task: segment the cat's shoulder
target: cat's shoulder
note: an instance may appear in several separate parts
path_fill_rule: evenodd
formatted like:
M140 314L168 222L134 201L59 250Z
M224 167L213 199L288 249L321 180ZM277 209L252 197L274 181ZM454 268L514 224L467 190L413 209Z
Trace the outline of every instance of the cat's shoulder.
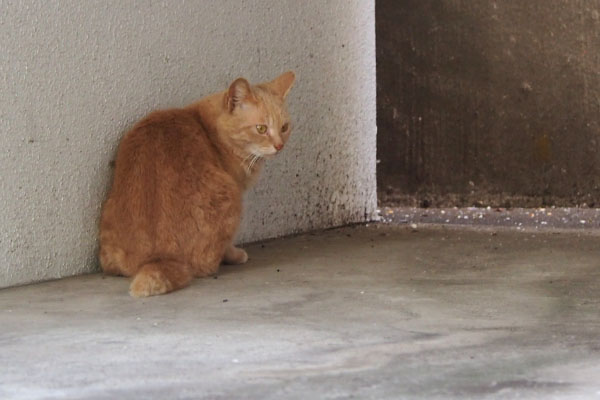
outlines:
M137 122L125 136L123 140L130 141L139 141L157 139L161 138L166 140L175 136L197 136L199 132L204 132L204 129L198 117L192 110L173 108L153 111Z
M187 108L174 108L170 109L154 110L139 121L139 122L135 124L134 129L139 128L158 128L162 126L166 126L170 127L174 125L195 125L200 123L198 116L191 110Z

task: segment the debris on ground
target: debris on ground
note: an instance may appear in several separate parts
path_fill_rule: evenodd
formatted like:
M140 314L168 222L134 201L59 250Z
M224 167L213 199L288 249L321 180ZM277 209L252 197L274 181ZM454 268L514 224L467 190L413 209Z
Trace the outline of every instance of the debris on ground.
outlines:
M493 208L489 207L445 208L428 208L425 213L423 208L411 207L381 207L378 211L382 223L408 224L414 231L420 224L437 224L477 226L495 226L512 227L518 230L533 229L600 229L600 209L588 208L557 208L553 207L531 208Z

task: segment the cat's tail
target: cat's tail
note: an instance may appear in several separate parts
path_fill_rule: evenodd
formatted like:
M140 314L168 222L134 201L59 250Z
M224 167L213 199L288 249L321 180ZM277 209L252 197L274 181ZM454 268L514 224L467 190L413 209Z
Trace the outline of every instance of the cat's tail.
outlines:
M191 266L177 261L159 259L143 264L135 275L131 284L129 294L134 297L144 297L163 294L180 289L187 286L192 280L194 276Z

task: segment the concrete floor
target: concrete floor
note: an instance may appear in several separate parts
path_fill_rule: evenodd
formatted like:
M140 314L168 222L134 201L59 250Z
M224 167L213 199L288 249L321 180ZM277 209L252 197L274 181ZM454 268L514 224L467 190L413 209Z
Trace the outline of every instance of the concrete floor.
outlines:
M165 296L141 300L129 297L127 279L92 275L0 291L0 399L477 399L600 399L600 238L597 231L549 233L453 229L378 224L365 227L351 227L248 246L251 261L243 267L226 267L216 279L197 280L191 288Z

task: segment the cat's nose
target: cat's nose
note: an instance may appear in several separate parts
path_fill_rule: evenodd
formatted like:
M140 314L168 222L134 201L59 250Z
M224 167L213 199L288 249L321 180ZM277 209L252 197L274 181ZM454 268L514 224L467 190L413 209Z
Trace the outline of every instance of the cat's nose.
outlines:
M277 151L280 151L284 146L284 144L282 143L280 144L275 144L274 146Z

